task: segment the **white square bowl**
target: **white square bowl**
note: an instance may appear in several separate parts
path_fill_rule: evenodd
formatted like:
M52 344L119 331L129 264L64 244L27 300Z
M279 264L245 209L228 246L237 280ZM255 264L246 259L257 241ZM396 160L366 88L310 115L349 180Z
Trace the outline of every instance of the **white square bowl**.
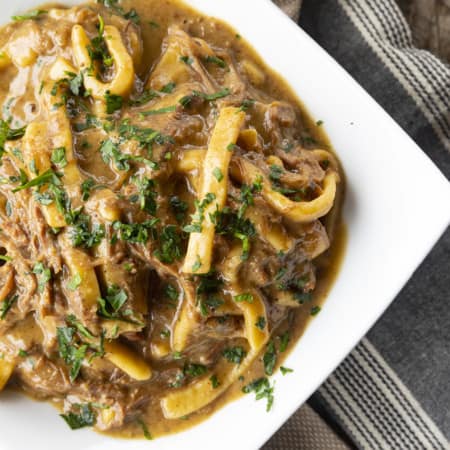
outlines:
M0 396L0 450L22 450L26 448L53 450L87 450L198 449L254 449L261 446L318 387L366 333L389 305L450 222L450 184L429 159L372 98L320 47L268 0L188 0L187 2L201 11L224 20L236 28L255 48L269 65L284 76L315 118L323 120L331 140L343 164L348 183L344 212L349 237L345 260L337 280L321 313L313 321L284 364L295 371L283 378L276 374L275 403L272 411L266 414L264 404L256 403L252 394L228 405L202 424L187 431L150 442L116 440L99 435L89 430L71 432L51 406L8 393ZM7 22L11 15L39 5L39 0L18 0L0 3L0 22ZM82 2L72 0L65 3L74 4Z

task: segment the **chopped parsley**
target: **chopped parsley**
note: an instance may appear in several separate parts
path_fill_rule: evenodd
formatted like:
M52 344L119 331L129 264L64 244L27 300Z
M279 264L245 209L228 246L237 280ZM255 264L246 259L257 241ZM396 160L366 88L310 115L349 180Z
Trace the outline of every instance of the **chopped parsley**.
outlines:
M7 297L1 302L0 307L0 320L4 320L7 314L13 305L18 300L19 296L17 295L12 295L14 296L9 296Z
M62 414L60 415L65 421L72 430L80 429L86 427L90 427L96 424L96 415L90 403L85 404L79 404L73 405L79 413L70 412L67 414Z
M311 313L310 311L311 316L314 316L318 314L321 310L320 306L315 306L311 308Z
M273 373L276 364L277 358L277 356L275 346L273 341L270 341L268 345L265 353L263 357L264 368L266 375L271 376Z
M280 368L280 372L281 372L283 376L289 373L292 373L293 371L293 369L288 368L281 366Z
M184 231L188 233L193 233L195 232L200 233L202 230L202 223L204 219L204 211L208 205L210 205L216 198L215 194L211 193L207 193L204 199L200 203L197 199L195 202L196 209L195 213L191 217L191 223L183 228Z
M243 111L245 112L249 109L254 106L255 102L255 100L251 99L244 99L244 100L241 105L239 109L239 111Z
M82 200L85 202L89 199L91 191L95 184L94 180L90 178L89 178L82 182L81 186L82 196Z
M161 92L164 93L168 93L166 94L172 93L176 86L177 85L173 82L169 82L169 83L162 87Z
M255 326L261 330L264 330L266 326L266 320L263 316L259 316L255 324Z
M242 302L253 303L254 299L253 295L250 293L245 293L234 296L233 298L235 302Z
M0 120L0 157L2 156L5 150L4 146L7 140L15 140L21 138L25 133L26 127L15 129L10 128L6 121Z
M231 363L238 364L240 364L247 354L243 347L237 346L233 347L227 348L222 351L222 355Z
M247 385L242 388L242 392L247 393L254 392L256 395L256 400L267 399L266 411L268 412L272 407L274 399L273 393L274 391L274 387L270 385L268 378L265 377L258 379Z
M79 286L81 285L82 279L79 273L77 273L71 278L67 284L67 288L71 291L76 291Z
M38 281L38 292L41 293L44 291L46 284L50 281L52 277L51 271L48 267L47 269L42 262L39 262L34 265L33 269L33 273L37 275Z
M70 366L70 371L69 373L71 382L75 381L78 376L81 369L81 366L87 354L90 345L84 343L80 343L76 337L77 331L75 327L57 327L57 339L60 357L63 359L66 364Z
M209 380L210 380L212 388L215 389L219 387L221 383L219 381L216 375L215 374L211 376Z
M202 376L203 375L208 371L207 367L201 364L191 363L186 363L183 369L183 372L185 376L189 376L193 378Z
M119 234L120 239L127 242L144 244L147 243L150 237L156 238L156 230L155 226L159 221L159 219L152 219L146 221L142 223L137 223L127 224L117 221L113 223L113 227Z
M288 346L290 339L290 335L288 331L286 331L280 336L279 337L280 340L279 351L281 353L285 352Z
M70 234L71 236L73 246L78 247L91 248L99 244L105 236L105 228L103 224L94 224L92 227L90 216L76 212L75 213L75 218L69 221L72 225Z
M219 297L212 296L208 296L200 302L200 311L202 315L202 316L206 317L209 315L210 311L214 311L218 308L224 304L224 300Z
M227 65L225 61L221 58L214 56L205 56L207 57L203 60L207 63L211 63L216 65L220 67L221 68L227 68Z
M176 105L172 105L167 107L154 110L145 111L140 113L141 116L144 117L155 115L163 114L167 113L174 112L176 111L177 107Z
M117 111L121 109L123 105L123 97L115 94L111 94L108 90L105 94L106 110L107 114L112 114Z
M224 179L224 176L221 170L217 167L216 166L213 170L213 175L219 183L220 182Z
M45 10L36 9L31 11L30 12L23 15L15 15L11 17L13 21L17 21L34 20L38 18L42 15L47 13L47 11Z
M57 166L59 168L64 168L68 163L66 157L66 151L65 147L60 147L53 150L51 156L51 162Z
M136 98L132 98L130 101L130 105L133 106L138 106L143 105L156 98L160 97L159 93L151 89L147 89L142 92L140 96Z
M192 267L192 272L197 272L202 266L202 262L199 256L197 254L197 258Z
M182 258L181 239L179 230L177 226L173 225L168 225L163 228L161 233L159 237L159 249L155 250L154 254L160 261L166 264L171 264L175 262L175 260L179 260Z
M155 188L156 184L154 180L144 177L140 178L136 176L131 178L131 180L136 186L138 190L139 201L140 209L152 215L155 215L157 207L156 199L157 195Z
M149 440L153 440L153 438L146 424L143 420L139 419L138 422L142 429L145 439Z
M56 185L60 185L61 183L59 179L62 176L50 169L28 181L22 179L21 185L13 190L14 193L19 191L33 187L41 186L50 183Z
M188 56L181 56L180 58L180 62L181 61L187 65L192 65L194 61L193 58L192 58Z

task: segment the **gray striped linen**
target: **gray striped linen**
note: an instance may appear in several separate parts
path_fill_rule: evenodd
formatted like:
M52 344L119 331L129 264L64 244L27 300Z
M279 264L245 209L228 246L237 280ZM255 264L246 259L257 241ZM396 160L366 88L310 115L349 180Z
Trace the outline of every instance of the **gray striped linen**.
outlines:
M450 233L448 229L441 241L379 322L313 396L308 403L341 434L350 446L363 449L450 449L450 393L447 387L450 379L450 309L447 305L450 291ZM434 161L449 179L450 173L450 68L428 52L414 47L409 27L394 1L389 0L304 0L299 24L351 73L394 118ZM327 435L327 439L294 440L289 425L295 417L264 446L266 450L300 448L305 450L340 448L335 435ZM298 0L290 0L291 5L298 4ZM301 408L298 417L305 414Z

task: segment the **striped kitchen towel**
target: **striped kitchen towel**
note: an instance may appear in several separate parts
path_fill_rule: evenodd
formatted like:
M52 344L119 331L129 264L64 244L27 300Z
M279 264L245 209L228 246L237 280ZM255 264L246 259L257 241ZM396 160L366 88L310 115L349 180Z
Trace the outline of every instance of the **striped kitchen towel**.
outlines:
M280 430L265 446L265 450L286 449L322 450L350 448L373 449L450 449L450 334L450 307L450 229L443 237L378 323L314 395ZM410 30L394 0L303 0L299 24L349 72L387 111L434 161L446 176L450 179L450 67L428 52L414 47ZM301 0L275 0L295 20Z

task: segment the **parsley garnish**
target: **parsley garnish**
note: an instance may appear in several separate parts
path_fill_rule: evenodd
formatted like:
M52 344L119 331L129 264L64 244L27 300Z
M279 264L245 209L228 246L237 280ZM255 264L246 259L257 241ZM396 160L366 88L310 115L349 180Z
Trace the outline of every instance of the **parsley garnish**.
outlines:
M121 318L121 309L127 301L128 297L127 293L117 285L108 286L106 297L98 299L99 307L98 311L98 315L106 318L115 319Z
M233 298L235 302L242 302L244 301L248 303L253 303L254 298L252 294L250 293L245 293L234 296Z
M89 199L91 191L91 190L95 184L94 180L90 178L88 178L88 179L82 182L81 186L82 196L82 200L85 202Z
M71 291L74 291L81 285L82 279L79 273L77 273L71 278L67 284L67 288Z
M168 225L163 228L161 233L159 237L159 241L160 247L153 254L162 262L168 264L172 264L176 260L180 260L182 257L181 244L181 240L180 233L178 229L175 225Z
M216 166L213 170L213 174L217 181L220 182L224 179L224 176L221 170L217 167Z
M169 82L169 83L162 87L161 92L166 93L172 93L176 85L174 82Z
M152 219L141 223L126 224L118 221L113 223L113 228L119 232L120 239L127 242L134 243L146 244L151 235L155 240L156 236L156 231L155 226L159 221L159 219Z
M231 363L240 364L247 354L243 347L238 346L236 347L227 348L222 351L222 355Z
M195 378L193 377L198 377L204 375L208 371L207 367L201 364L190 363L186 363L183 369L184 376L189 376Z
M202 264L201 260L197 254L197 258L195 262L192 267L192 272L196 272L201 268Z
M245 99L242 103L239 109L239 111L243 111L245 112L250 108L254 106L255 102L255 100L251 99Z
M31 180L24 183L24 182L18 187L12 190L14 193L19 191L33 187L39 186L50 183L56 185L60 185L61 183L59 179L62 176L50 169L36 177Z
M216 198L215 194L211 193L207 193L204 199L200 202L197 200L195 201L196 211L191 217L191 223L183 228L184 231L188 233L193 233L195 232L200 233L202 230L202 223L204 219L204 212L205 208L213 202Z
M288 346L290 340L290 336L288 331L284 332L279 338L280 338L279 352L281 353L285 352Z
M35 9L37 10L30 11L30 12L23 15L16 15L12 16L12 20L14 21L18 21L33 20L38 18L42 15L47 13L47 11L45 10Z
M176 105L172 105L167 107L154 110L145 111L140 113L141 116L145 117L155 115L163 114L173 112L175 112L177 107Z
M311 310L310 314L313 316L317 315L321 310L320 306L314 306Z
M181 61L187 65L192 65L194 61L193 58L192 58L188 56L181 56L180 58L180 62Z
M215 374L210 377L210 381L213 389L215 389L219 387L220 385L220 381L219 383L217 376Z
M33 273L37 275L38 281L38 292L41 293L44 291L46 284L50 281L52 276L49 268L46 268L42 262L39 262L34 265L33 269Z
M67 164L68 163L66 157L66 151L65 147L61 147L54 149L52 152L51 158L51 162L60 168L64 168Z
M261 330L264 330L266 326L266 320L263 316L259 316L255 324L255 326Z
M19 296L18 295L14 295L12 296L7 297L1 302L0 307L0 320L4 320L7 314L15 302L18 300Z
M226 62L222 59L218 57L214 56L208 56L204 59L206 63L211 63L215 64L221 68L226 68L227 66Z
M26 127L15 129L10 128L7 122L0 120L0 157L2 156L5 150L4 146L7 140L15 140L21 138L25 133Z
M267 413L271 408L273 404L274 396L273 398L274 387L270 385L269 380L265 377L258 379L247 385L242 388L242 391L245 393L255 392L256 396L256 400L267 399L267 404L266 409Z
M265 370L266 375L272 375L276 364L277 358L275 346L273 342L274 341L270 341L268 345L265 353L263 357L264 368Z
M105 229L103 224L96 224L91 227L91 221L89 216L75 212L75 220L72 220L72 225L71 234L72 242L75 247L79 247L90 248L98 245L105 236Z
M148 440L152 440L153 438L145 422L142 421L144 420L139 419L138 422L142 429L144 437Z
M108 91L106 91L105 96L106 106L106 110L107 114L112 114L118 110L122 108L123 103L123 99L120 95L112 94Z
M68 414L61 414L61 416L73 431L84 427L88 427L92 426L96 424L96 414L92 408L90 403L86 404L78 404L74 405L80 413L69 412Z
M140 178L135 176L130 179L136 186L138 190L139 200L140 209L152 215L155 215L157 207L156 199L157 195L155 188L156 184L154 180L144 177Z
M288 368L281 366L280 368L280 372L281 372L283 376L289 373L292 373L293 371L293 369Z

